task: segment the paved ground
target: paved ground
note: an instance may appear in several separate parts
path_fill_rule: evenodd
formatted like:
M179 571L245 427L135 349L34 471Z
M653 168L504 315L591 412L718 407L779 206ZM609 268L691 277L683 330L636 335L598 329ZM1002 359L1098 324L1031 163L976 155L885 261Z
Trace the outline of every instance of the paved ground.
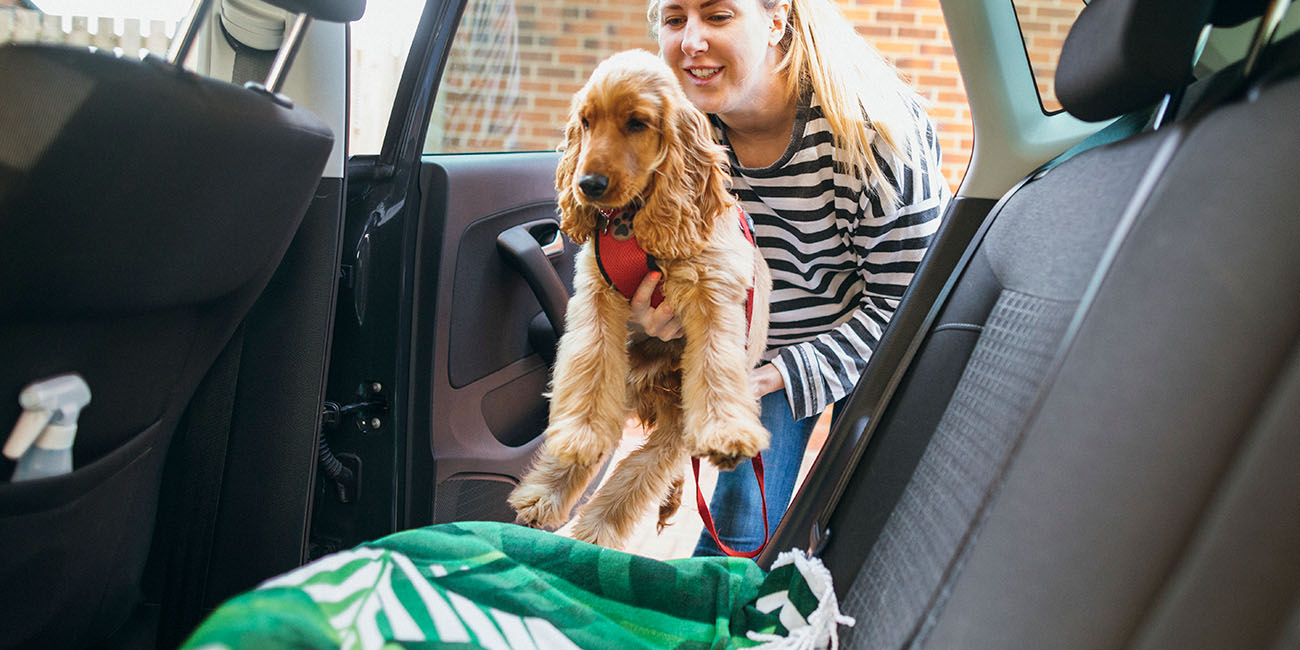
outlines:
M646 513L625 550L637 554L658 559L689 558L703 527L702 522L695 508L695 488L688 463L683 470L687 478L683 488L683 505L670 523L660 535L655 533L656 514L653 510ZM824 414L815 428L798 477L800 484L823 445L829 426L829 414ZM644 441L644 432L635 422L629 422L613 461L615 464ZM701 488L706 497L711 496L717 474L716 470L707 463L702 463L700 480ZM557 531L561 534L568 534L572 523Z

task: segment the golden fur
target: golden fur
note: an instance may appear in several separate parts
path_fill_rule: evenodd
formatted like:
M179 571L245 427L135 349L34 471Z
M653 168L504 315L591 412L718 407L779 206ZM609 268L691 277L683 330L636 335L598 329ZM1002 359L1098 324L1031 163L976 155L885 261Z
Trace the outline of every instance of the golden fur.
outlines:
M574 290L554 368L549 425L535 463L509 498L522 524L558 528L620 438L625 420L633 410L651 430L646 443L623 460L581 512L573 534L579 539L618 549L643 513L658 505L660 528L680 503L683 464L688 454L705 457L725 470L767 447L768 435L758 420L758 402L748 381L749 371L758 363L766 341L770 277L766 262L738 227L737 204L726 188L725 151L712 140L708 119L689 103L666 64L648 52L630 50L603 61L574 99L556 179L563 233L583 246L576 259ZM601 276L590 241L598 226L598 209L621 207L641 203L632 227L637 240L663 269L662 293L681 321L684 337L668 342L628 332L629 302ZM579 190L578 180L591 173L608 177L607 190L594 200ZM749 286L755 286L752 323L746 335L746 299Z

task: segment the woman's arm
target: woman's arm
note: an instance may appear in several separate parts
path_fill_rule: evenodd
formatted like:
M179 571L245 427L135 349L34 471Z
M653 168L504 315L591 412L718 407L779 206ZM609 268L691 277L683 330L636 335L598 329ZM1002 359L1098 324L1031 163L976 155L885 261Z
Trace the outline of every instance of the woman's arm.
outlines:
M937 230L950 193L940 170L939 147L932 126L923 116L917 126L925 131L916 138L923 148L914 165L895 155L888 164L877 154L889 179L899 196L899 205L882 205L874 188L863 191L859 203L859 217L852 234L862 286L855 309L843 323L811 340L781 348L772 364L782 377L790 407L796 419L817 415L828 406L847 395L855 385Z

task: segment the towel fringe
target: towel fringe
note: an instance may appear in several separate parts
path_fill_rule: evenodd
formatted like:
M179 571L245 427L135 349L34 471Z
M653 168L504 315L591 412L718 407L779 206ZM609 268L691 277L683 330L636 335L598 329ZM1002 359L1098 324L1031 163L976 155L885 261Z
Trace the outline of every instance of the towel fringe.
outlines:
M793 564L818 600L818 607L807 617L807 625L790 630L787 636L749 632L748 639L762 643L752 650L820 650L828 648L835 650L839 648L838 625L853 626L857 622L840 611L837 598L833 589L831 575L819 559L809 556L800 549L794 549L780 554L770 569Z

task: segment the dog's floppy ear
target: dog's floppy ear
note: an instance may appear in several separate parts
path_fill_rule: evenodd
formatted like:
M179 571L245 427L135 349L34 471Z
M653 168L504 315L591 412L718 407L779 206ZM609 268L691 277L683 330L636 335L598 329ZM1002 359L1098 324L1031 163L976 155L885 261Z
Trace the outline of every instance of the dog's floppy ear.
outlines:
M655 171L654 182L643 208L635 219L634 228L638 240L646 251L655 256L667 259L685 259L699 254L707 244L719 212L732 203L724 171L726 159L724 148L713 141L712 130L707 118L679 92L666 92L662 131L662 159Z
M575 98L565 129L565 139L556 173L557 201L561 218L560 227L561 231L577 244L582 245L594 234L597 224L596 209L581 204L575 195L574 176L581 156L582 130L579 112L585 93Z

